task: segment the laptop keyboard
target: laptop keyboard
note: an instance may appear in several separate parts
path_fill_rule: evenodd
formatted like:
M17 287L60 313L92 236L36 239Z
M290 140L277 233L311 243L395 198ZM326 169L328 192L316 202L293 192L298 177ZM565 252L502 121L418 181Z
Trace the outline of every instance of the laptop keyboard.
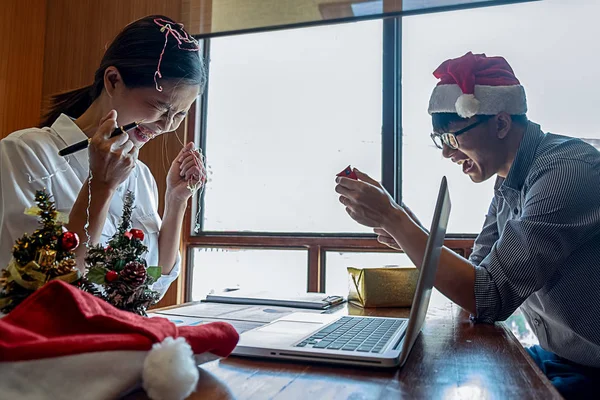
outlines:
M383 318L342 317L342 318L320 330L308 338L297 344L296 347L310 347L315 349L319 348L335 350L367 352L380 353L387 343L394 335L394 334L406 324L406 320L400 320Z

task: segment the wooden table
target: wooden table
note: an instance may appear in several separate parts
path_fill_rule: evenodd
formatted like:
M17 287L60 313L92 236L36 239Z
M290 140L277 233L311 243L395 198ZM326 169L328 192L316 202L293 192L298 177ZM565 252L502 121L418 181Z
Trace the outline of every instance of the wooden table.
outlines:
M201 374L198 388L190 399L396 399L400 398L437 399L561 399L560 395L533 362L509 329L502 322L495 325L473 324L466 313L439 293L434 291L423 331L417 340L403 369L380 370L343 366L251 359L237 357L208 361L201 365ZM183 322L220 320L229 322L240 332L262 325L295 310L281 307L248 306L205 303L191 303L185 305L158 310L157 312L173 320ZM408 317L408 309L364 309L351 305L344 305L331 312L338 314ZM134 398L145 398L139 392Z

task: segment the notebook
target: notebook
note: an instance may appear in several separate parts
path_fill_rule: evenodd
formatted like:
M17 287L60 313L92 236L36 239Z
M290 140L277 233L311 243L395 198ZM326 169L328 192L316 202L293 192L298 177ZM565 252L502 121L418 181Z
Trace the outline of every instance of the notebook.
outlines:
M326 310L333 306L341 304L346 301L345 297L329 295L322 293L297 293L285 294L266 291L253 291L237 290L215 294L209 294L206 298L205 302L212 302L236 304L263 305Z

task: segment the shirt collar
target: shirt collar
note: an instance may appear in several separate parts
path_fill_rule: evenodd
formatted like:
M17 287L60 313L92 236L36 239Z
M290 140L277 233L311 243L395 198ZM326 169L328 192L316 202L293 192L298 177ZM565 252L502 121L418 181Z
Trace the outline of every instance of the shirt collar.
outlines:
M527 127L518 149L514 160L507 176L503 182L499 181L502 185L502 187L506 187L517 190L521 190L535 157L536 152L539 145L546 135L541 130L540 125L530 122L529 121Z
M66 147L81 141L88 139L87 135L76 125L73 119L64 114L61 114L52 125L51 128L64 142ZM87 169L89 167L88 152L84 149L66 157L74 157L82 167Z
M502 185L505 180L505 178L498 176L497 175L496 180L494 186L494 190L497 191L499 191Z

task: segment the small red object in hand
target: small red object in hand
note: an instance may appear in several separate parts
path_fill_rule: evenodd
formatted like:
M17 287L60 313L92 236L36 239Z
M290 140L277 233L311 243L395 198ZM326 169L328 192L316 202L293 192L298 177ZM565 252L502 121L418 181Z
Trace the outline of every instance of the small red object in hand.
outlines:
M356 174L349 164L349 166L341 172L336 175L336 176L341 177L346 177L351 179L358 180L358 178Z

